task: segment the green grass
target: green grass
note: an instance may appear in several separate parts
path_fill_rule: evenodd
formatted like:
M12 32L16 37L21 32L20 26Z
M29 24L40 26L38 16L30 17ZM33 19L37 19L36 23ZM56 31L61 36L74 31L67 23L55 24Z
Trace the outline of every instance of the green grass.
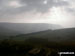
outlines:
M66 44L61 43L57 44L59 43L46 42L42 43L38 41L37 43L33 41L34 42L29 41L31 42L27 41L29 42L25 41L11 40L5 39L7 40L1 40L0 43L0 56L58 56L58 52L63 51L75 51L75 47L74 49L75 45L73 43L73 45L65 43ZM45 43L45 44L44 45L44 43Z

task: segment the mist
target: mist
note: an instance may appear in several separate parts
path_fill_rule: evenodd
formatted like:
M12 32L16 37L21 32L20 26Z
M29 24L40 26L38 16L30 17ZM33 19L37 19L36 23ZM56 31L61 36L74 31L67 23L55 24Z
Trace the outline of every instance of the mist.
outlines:
M37 0L39 1L35 0L36 1L32 0L10 0L12 1L8 0L1 0L0 3L0 22L16 23L42 23L55 24L59 25L65 28L74 28L75 26L75 18L74 20L75 16L75 5L74 7L75 1L73 0Z

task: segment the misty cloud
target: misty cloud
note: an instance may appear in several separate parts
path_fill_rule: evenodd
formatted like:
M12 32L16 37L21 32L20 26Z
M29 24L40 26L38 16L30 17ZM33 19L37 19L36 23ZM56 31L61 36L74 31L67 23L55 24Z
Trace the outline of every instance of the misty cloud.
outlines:
M64 21L66 24L67 20L69 23L70 21L73 22L74 22L75 18L74 20L75 16L74 18L75 12L75 5L74 7L75 3L75 0L0 0L0 22L4 22L2 21L7 22L15 22L13 21L17 22L21 21L28 22L29 21L30 23L30 20L34 22L35 19L35 22L42 22L43 19L44 23L46 21L47 23L47 21L51 22L48 20L52 19L54 17L53 22L55 22L57 19L55 18L56 16L60 16L59 17L56 18L59 18L61 16L62 16L63 13L65 15L61 18L64 18L63 21L62 20L63 19L58 19L59 20L57 21L56 24L57 22L59 23L61 23L61 22L58 22L58 21L62 21L63 22L62 23L62 25ZM70 17L66 17L69 16L70 15ZM57 14L59 15L56 15ZM55 19L56 19L56 20L54 20Z
M0 0L0 10L1 14L13 14L25 12L29 11L36 10L36 12L41 12L42 13L46 12L51 8L54 6L65 6L69 4L65 1L60 1L58 0L57 2L54 0L47 0L47 4L44 4L44 1L46 0Z

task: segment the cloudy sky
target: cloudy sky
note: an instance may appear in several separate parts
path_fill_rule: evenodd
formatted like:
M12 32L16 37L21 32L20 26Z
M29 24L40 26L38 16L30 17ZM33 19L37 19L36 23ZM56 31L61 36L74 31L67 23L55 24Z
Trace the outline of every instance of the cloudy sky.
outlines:
M0 0L0 22L5 22L20 23L47 23L54 24L58 24L64 27L75 27L75 0Z

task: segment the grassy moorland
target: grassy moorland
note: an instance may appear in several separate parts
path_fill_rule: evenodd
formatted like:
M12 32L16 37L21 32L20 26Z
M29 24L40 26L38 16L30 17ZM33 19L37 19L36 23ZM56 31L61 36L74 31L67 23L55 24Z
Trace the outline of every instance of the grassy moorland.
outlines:
M70 28L72 29L66 29L54 30L50 30L39 32L27 34L22 34L14 36L4 37L1 38L6 38L8 39L0 40L0 56L59 56L58 53L58 52L62 52L60 51L65 52L72 52L70 51L75 52L75 28Z
M59 56L58 53L58 52L62 51L66 51L64 52L68 51L72 52L70 51L75 51L75 43L74 42L72 43L73 42L69 43L70 42L66 43L68 42L62 43L56 43L50 42L44 41L46 42L37 41L39 42L35 41L27 41L29 40L25 41L20 41L16 40L15 42L15 40L11 40L5 39L6 40L1 40L0 43L0 56Z

